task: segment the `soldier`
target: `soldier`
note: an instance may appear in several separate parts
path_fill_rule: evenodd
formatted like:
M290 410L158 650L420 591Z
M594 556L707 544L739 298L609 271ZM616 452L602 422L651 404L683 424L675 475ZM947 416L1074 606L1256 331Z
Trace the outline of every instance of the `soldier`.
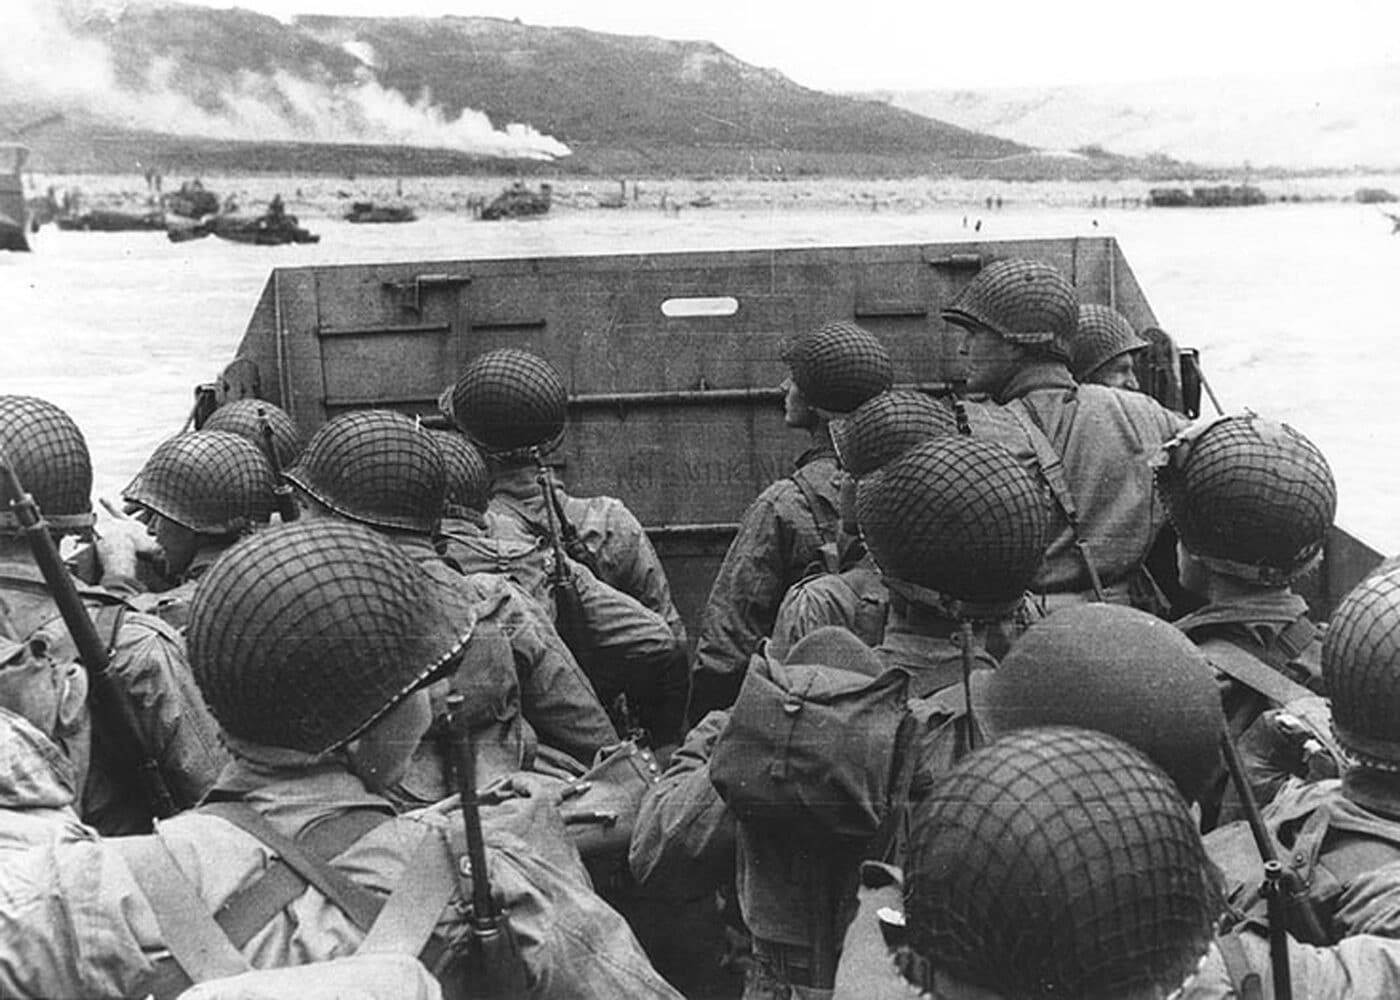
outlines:
M1331 698L1331 727L1350 761L1339 780L1287 784L1262 814L1282 850L1281 857L1299 878L1318 911L1327 940L1311 942L1325 945L1360 932L1400 938L1400 780L1400 731L1397 727L1400 681L1400 570L1366 578L1343 599L1333 616L1322 646L1322 677ZM1232 902L1246 910L1257 908L1260 878L1249 862L1250 835L1242 820L1214 831L1205 838L1208 850L1225 875ZM1361 877L1375 875L1364 892L1357 888ZM1289 926L1300 937L1303 929Z
M182 434L161 444L122 493L125 502L146 514L146 526L161 550L164 576L176 583L172 589L153 594L133 594L130 600L136 607L157 615L179 630L187 624L189 604L199 577L228 546L272 518L276 482L270 464L258 446L243 436L227 432L205 430Z
M963 350L969 360L968 390L990 395L990 406L967 408L974 435L1003 442L1025 465L1038 467L1051 490L1055 507L1050 544L1033 586L1045 609L1097 598L1152 610L1162 600L1142 574L1143 563L1165 520L1153 490L1148 458L1187 421L1143 394L1095 385L1076 385L1066 366L1079 315L1075 288L1054 268L1034 260L1006 259L987 265L942 314L946 321L967 330Z
M534 538L551 536L551 523L577 535L579 545L568 555L588 565L600 579L665 617L680 643L686 642L684 625L672 599L665 571L641 524L620 499L609 497L577 497L570 495L557 475L550 474L550 486L559 503L553 512L547 510L539 479L539 458L550 454L561 443L567 424L568 393L557 370L545 359L521 349L501 348L473 358L454 385L443 392L438 407L486 456L493 478L490 514Z
M784 419L787 427L808 431L811 447L797 459L795 473L768 486L749 507L719 569L706 604L691 677L691 722L734 701L749 658L773 629L782 595L818 561L823 546L834 546L839 530L838 469L829 431L832 416L850 412L870 398L890 388L894 371L887 351L877 338L852 322L837 321L797 336L782 352L790 373L785 382Z
M191 677L181 637L162 620L136 611L113 592L77 583L77 589L101 639L110 646L109 670L117 687L130 699L145 752L153 759L178 808L194 805L213 782L227 759L215 725ZM90 534L94 519L91 506L92 469L86 442L69 415L49 402L28 396L0 396L0 452L38 504L56 537ZM16 641L44 647L56 663L77 660L77 651L12 512L0 512L0 631ZM154 807L139 790L135 762L118 753L119 738L97 717L91 725L91 764L82 787L78 812L84 821L108 835L149 831Z
M453 669L473 643L471 609L461 593L436 586L412 559L362 525L309 521L258 534L228 551L200 582L191 613L190 648L196 676L229 741L234 757L203 806L161 824L156 835L102 841L72 829L6 864L0 884L0 913L24 920L25 934L0 936L0 991L7 996L175 996L189 981L229 967L267 969L351 955L381 913L424 910L423 938L435 931L426 959L458 991L482 971L469 966L470 882L457 880L461 817L439 809L397 818L382 792L394 783L431 720L424 687ZM550 796L527 776L515 776L511 786L525 793L481 810L491 888L509 917L531 997L676 997L644 960L623 920L594 894ZM403 925L387 929L397 936L413 936Z
M1081 384L1094 384L1135 391L1139 389L1135 368L1136 355L1149 346L1149 342L1138 335L1124 316L1112 307L1096 304L1080 304L1076 333L1070 344L1070 369L1075 381Z
M826 624L849 628L869 646L878 646L883 638L889 602L888 592L861 538L855 515L856 483L919 442L958 431L952 405L917 391L889 390L866 401L847 417L832 423L833 446L845 475L839 494L842 550L837 571L816 571L789 589L780 606L770 642L771 655L782 657L797 639Z
M908 729L923 759L949 766L975 742L975 725L967 716L964 681L973 670L997 665L982 645L983 625L1015 616L1044 547L1047 517L1038 485L1000 444L946 436L916 446L859 485L857 507L870 549L891 590L890 618L883 644L871 654L850 632L828 626L809 634L788 652L785 663L822 664L871 675L893 670L907 678L903 691L912 723ZM740 909L754 937L755 962L748 978L749 996L785 996L807 988L829 988L841 911L852 890L856 862L870 841L814 842L812 831L725 817L712 777L711 762L729 740L741 740L729 712L712 712L696 727L645 801L634 830L630 860L638 879L651 884L669 882L692 890L721 867L732 850L737 860ZM858 736L826 744L832 773L863 769L866 756L846 760ZM751 686L746 682L734 711L744 707ZM876 775L870 787L894 780L891 775ZM872 728L862 725L859 739L868 739ZM896 833L890 850L900 849Z
M1178 552L1182 586L1206 599L1205 606L1176 621L1176 626L1201 647L1217 670L1231 737L1239 741L1264 711L1304 699L1319 688L1321 633L1308 616L1308 605L1289 585L1318 563L1336 508L1336 488L1325 458L1311 442L1290 427L1249 414L1199 422L1168 443L1159 459L1157 485L1179 539ZM1223 808L1222 822L1240 818L1237 801L1220 789L1204 803L1211 812Z
M297 465L283 473L297 491L303 518L337 517L365 524L384 534L422 566L439 587L469 595L477 621L508 640L517 692L497 689L502 724L515 713L510 701L519 698L518 709L534 734L509 725L503 739L514 748L501 763L510 770L528 766L533 757L532 736L584 763L592 760L596 751L618 739L592 687L540 607L502 577L488 574L463 575L444 561L431 544L446 498L446 473L442 453L428 432L400 412L369 410L341 414L324 425L312 436ZM430 803L447 790L432 780L418 796ZM428 778L415 769L413 781ZM481 664L481 668L495 670L499 665ZM421 763L430 768L434 755Z
M491 494L490 470L478 449L459 433L435 431L430 435L442 450L448 474L448 502L434 542L444 557L466 575L485 574L504 575L549 612L550 619L567 643L569 629L581 629L584 654L578 659L604 706L613 705L625 692L629 706L657 746L675 744L680 741L684 707L683 691L684 675L677 670L685 654L664 618L635 599L599 580L584 564L562 555L563 579L558 573L559 556L547 540L511 532L489 534L487 512ZM561 597L567 598L566 620L561 622ZM668 670L676 673L671 687L666 684Z

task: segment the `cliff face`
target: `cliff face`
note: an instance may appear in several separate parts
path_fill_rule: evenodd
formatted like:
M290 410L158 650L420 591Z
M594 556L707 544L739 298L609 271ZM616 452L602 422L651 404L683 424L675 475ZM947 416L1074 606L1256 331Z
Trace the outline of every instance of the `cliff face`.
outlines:
M305 16L287 23L255 13L171 4L137 4L78 18L40 9L44 0L30 0L30 14L68 64L6 79L0 122L11 127L50 111L62 111L66 120L29 137L43 169L93 169L145 149L147 162L222 164L246 155L249 169L292 167L323 158L304 147L331 144L345 147L338 169L450 172L509 162L553 161L552 170L611 173L621 170L709 173L929 173L1029 153L1026 146L936 121L888 104L808 90L776 72L747 65L710 43L612 35L575 28L543 28L492 18L362 18Z

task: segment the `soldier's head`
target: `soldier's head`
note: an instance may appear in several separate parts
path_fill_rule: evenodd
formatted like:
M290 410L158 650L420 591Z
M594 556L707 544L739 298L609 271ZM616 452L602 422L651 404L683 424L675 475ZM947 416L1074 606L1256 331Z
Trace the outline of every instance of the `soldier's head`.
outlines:
M453 669L473 630L474 618L469 598L454 588L437 587L411 557L364 525L332 520L300 521L251 536L224 552L201 579L193 599L187 635L191 668L207 703L237 754L256 759L269 748L296 751L317 759L345 748L351 769L376 790L396 782L431 718L424 686Z
M988 995L1008 999L1072 997L1082 1000L1143 1000L1165 996L1189 980L1209 950L1221 904L1213 875L1188 807L1168 777L1135 749L1105 734L1070 727L1018 731L966 757L913 804L904 897L907 943L897 957L905 975L916 987L937 996Z
M1070 346L1070 368L1075 380L1083 384L1096 384L1132 390L1139 388L1134 365L1136 354L1150 345L1135 332L1126 317L1113 308L1098 304L1083 304L1079 306L1077 329Z
M271 466L260 447L246 437L228 432L203 430L182 434L161 443L122 494L128 504L148 512L147 526L161 547L168 571L176 576L184 572L201 545L217 544L228 545L258 525L268 523L275 506L275 481Z
M974 699L979 720L993 739L1019 730L1047 726L1069 726L1106 732L1138 748L1166 772L1189 802L1197 801L1220 768L1219 740L1226 727L1214 674L1203 653L1179 629L1149 614L1127 607L1098 603L1065 608L1032 625L1012 646L997 670L973 674Z
M339 415L322 426L309 441L296 466L285 471L284 476L297 490L304 517L334 516L354 520L377 529L430 536L441 519L446 493L446 466L440 448L428 430L400 412L382 410L362 410Z
M1400 567L1367 577L1343 598L1334 613L1324 637L1322 649L1323 678L1331 699L1333 726L1337 739L1360 766L1390 772L1400 771Z
M1005 259L988 264L941 315L944 320L966 331L962 349L968 364L968 390L997 395L1021 366L1032 361L1069 362L1069 349L1077 324L1079 303L1073 286L1059 271L1049 265L1031 259Z
M207 418L200 429L211 431L223 431L238 434L252 441L261 448L266 448L266 436L263 429L265 423L272 436L272 445L281 469L291 468L299 456L304 443L300 433L288 413L275 405L259 399L244 398L225 402Z
M863 477L857 486L857 517L870 552L881 569L893 596L937 615L958 620L998 620L1019 609L1024 592L1040 564L1047 541L1048 503L1033 476L1000 444L959 436L945 436L916 445L875 473Z
M499 348L473 358L458 378L439 398L439 408L489 459L504 466L532 463L534 453L547 454L561 443L567 423L568 393L561 375L549 361L523 349Z
M447 487L444 516L480 522L488 506L492 489L492 474L482 454L465 436L455 431L432 431L431 438L441 449L445 464Z
M1181 544L1183 569L1182 582L1190 589L1204 592L1208 585L1198 567L1243 584L1264 587L1284 587L1312 568L1318 561L1336 510L1336 486L1324 455L1309 440L1289 426L1249 414L1197 422L1166 445L1157 469L1157 485Z
M68 414L54 404L32 396L0 395L0 460L8 462L25 490L32 495L54 534L90 535L94 519L91 502L93 476L89 451L82 433ZM11 511L0 511L0 535L17 536L19 525Z
M836 320L797 336L783 346L782 357L790 372L783 384L785 391L785 422L791 428L813 428L834 414L849 413L874 396L889 389L893 381L893 368L887 350L874 335L852 322Z

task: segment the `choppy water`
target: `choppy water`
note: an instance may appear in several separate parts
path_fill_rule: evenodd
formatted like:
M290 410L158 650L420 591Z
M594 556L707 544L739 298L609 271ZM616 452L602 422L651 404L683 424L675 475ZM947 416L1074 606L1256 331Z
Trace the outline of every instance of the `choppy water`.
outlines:
M323 236L316 246L251 247L214 240L172 245L159 233L92 234L44 230L35 254L0 254L0 299L6 306L0 333L0 391L38 394L68 409L84 429L95 457L98 494L114 497L158 442L182 426L197 382L210 380L232 355L272 267L298 264L772 246L797 246L1077 235L1115 235L1162 325L1183 344L1200 347L1208 376L1228 409L1244 406L1291 422L1326 451L1340 484L1340 523L1386 552L1400 551L1400 520L1391 504L1400 493L1397 345L1400 341L1400 239L1373 207L1335 202L1218 210L1170 210L1009 207L993 214L961 205L879 213L866 209L689 210L678 216L634 208L616 212L564 210L538 220L484 224L461 215L428 215L415 224L361 227L303 214L303 222ZM984 221L977 235L964 225L964 216Z

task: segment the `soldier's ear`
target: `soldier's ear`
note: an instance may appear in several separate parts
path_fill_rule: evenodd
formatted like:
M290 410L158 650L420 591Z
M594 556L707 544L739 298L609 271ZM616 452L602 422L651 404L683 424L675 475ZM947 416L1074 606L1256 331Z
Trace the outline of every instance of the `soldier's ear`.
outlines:
M86 720L86 703L89 687L87 673L79 663L69 663L58 668L62 673L57 718L59 731L63 733L72 733L79 729Z

